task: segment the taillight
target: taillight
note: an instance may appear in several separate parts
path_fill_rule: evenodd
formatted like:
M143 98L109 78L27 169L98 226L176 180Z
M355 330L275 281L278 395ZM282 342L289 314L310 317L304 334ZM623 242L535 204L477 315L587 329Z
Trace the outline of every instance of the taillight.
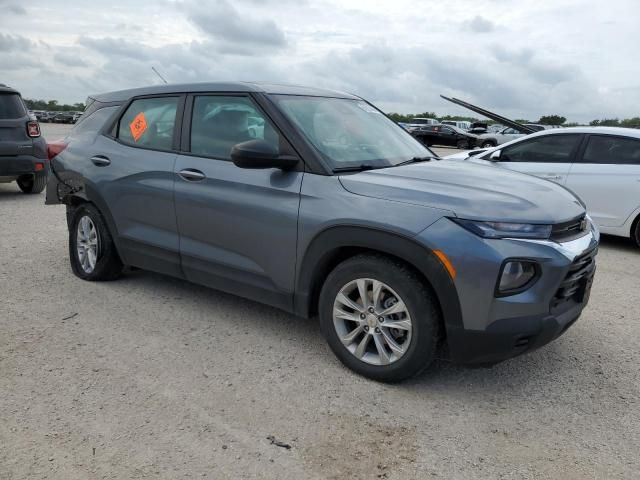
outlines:
M41 133L40 128L38 122L34 121L29 121L27 124L27 130L28 136L33 138L40 137Z
M67 147L67 143L62 140L58 140L47 144L47 149L48 159L51 160L60 153Z

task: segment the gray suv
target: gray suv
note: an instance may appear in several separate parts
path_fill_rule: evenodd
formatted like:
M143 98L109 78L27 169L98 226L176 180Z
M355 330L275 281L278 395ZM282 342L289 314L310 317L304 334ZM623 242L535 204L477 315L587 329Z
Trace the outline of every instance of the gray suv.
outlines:
M20 189L25 193L39 193L43 191L46 185L48 168L47 145L41 134L39 124L28 112L19 92L0 83L0 183L6 183L16 181Z
M534 177L477 165L435 161L435 155L369 103L353 95L302 87L248 83L209 83L186 85L166 85L90 96L87 110L52 161L52 175L47 188L47 204L66 203L71 266L77 276L86 280L114 280L126 265L155 271L260 301L304 317L319 316L321 328L335 354L348 367L365 376L382 381L398 381L422 371L440 351L461 364L492 364L539 347L561 335L580 315L587 302L594 273L599 234L578 198L560 186Z

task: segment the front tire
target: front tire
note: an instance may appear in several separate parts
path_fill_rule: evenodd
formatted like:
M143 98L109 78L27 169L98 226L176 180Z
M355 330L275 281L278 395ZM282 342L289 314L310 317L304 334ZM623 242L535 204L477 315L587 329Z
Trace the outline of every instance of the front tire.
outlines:
M320 325L323 333L333 351L343 364L359 374L377 381L396 382L414 376L430 365L436 353L441 323L441 315L433 294L416 273L402 262L380 255L365 254L351 258L338 265L328 276L321 291L319 302Z
M47 182L47 174L34 174L32 175L26 175L18 178L17 183L22 192L28 194L38 194L42 192L46 186Z
M492 148L496 146L493 142L487 141L489 142L484 142L481 144L481 148Z
M69 244L69 251L71 267L75 275L84 280L93 281L103 281L117 279L122 271L123 265L120 259L105 221L99 211L92 204L82 204L70 213Z

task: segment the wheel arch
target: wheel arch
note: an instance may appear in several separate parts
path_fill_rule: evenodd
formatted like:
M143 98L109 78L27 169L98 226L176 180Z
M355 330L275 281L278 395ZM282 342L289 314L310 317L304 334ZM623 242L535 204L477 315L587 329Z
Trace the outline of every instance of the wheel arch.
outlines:
M640 235L636 235L636 231L640 222L640 212L635 211L637 212L634 212L635 218L632 220L629 233L630 238L634 241L640 246Z
M100 212L106 223L117 251L120 252L118 231L114 220L110 210L99 194L86 183L85 183L82 189L67 195L63 199L63 203L69 207L74 208L87 203L91 204ZM69 215L67 215L68 226L70 221Z
M295 313L304 317L311 317L317 314L319 294L326 277L339 263L355 255L368 252L386 255L404 262L416 271L434 293L442 313L446 330L462 326L462 316L456 288L446 269L434 253L411 238L400 234L367 227L345 226L335 226L320 232L309 244L297 270L294 304Z

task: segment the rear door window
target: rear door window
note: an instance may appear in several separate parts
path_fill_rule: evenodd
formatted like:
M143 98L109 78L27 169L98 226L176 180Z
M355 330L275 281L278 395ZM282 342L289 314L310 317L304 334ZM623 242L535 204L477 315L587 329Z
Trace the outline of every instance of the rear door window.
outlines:
M612 136L590 136L582 158L581 163L600 164L613 164L640 165L640 140L628 138Z
M500 160L504 162L554 163L570 163L574 149L575 149L580 138L580 134L568 134L564 135L552 135L544 136L533 139L507 147L502 150Z
M26 112L22 100L18 94L10 93L0 93L0 120L7 119L18 119L25 116Z
M134 146L158 150L172 150L177 113L180 97L155 97L134 100L127 109L121 118L118 125L117 138L122 142Z

